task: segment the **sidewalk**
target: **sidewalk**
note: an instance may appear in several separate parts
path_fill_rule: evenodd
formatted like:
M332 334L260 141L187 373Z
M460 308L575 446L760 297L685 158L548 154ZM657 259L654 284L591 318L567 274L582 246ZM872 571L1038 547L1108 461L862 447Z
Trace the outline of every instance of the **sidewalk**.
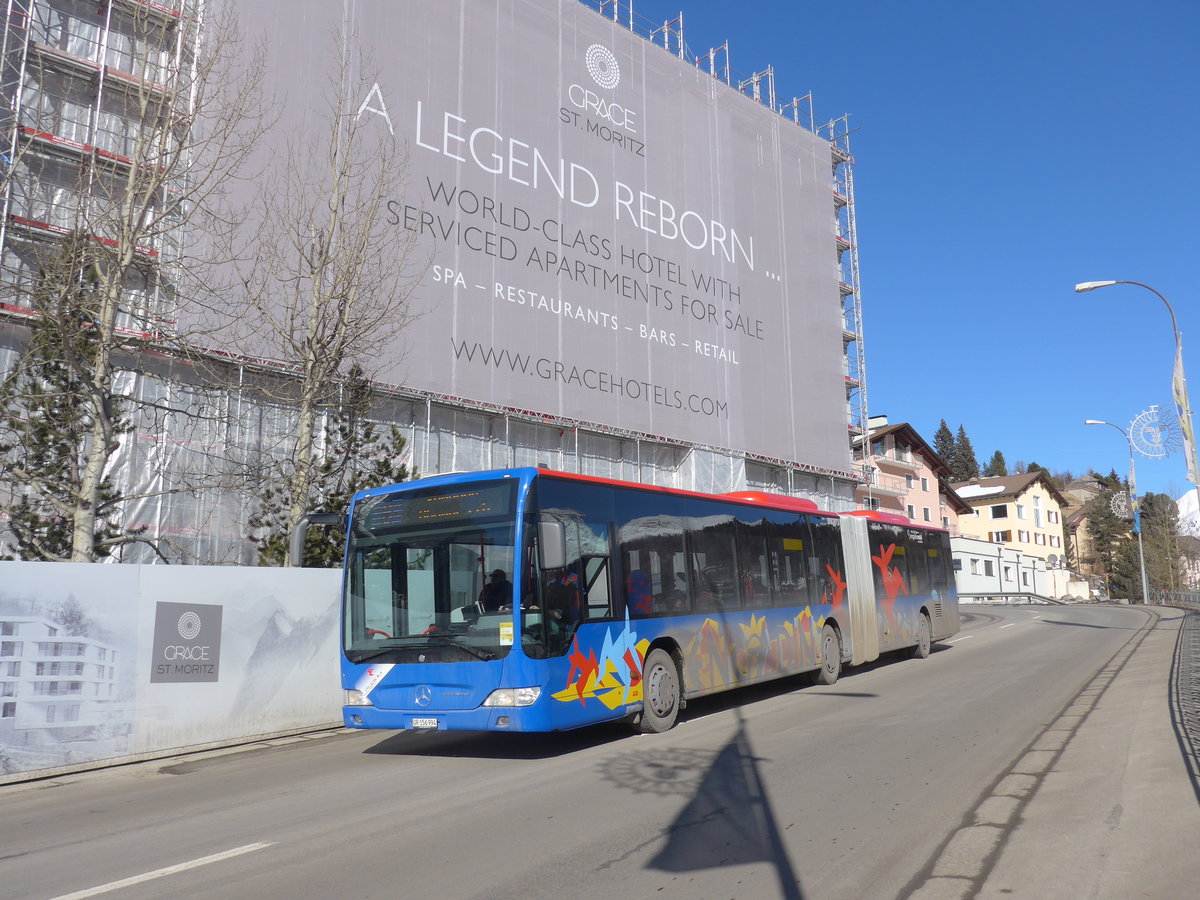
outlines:
M1196 726L1196 699L1200 686L1200 618L1170 608L1150 608L1159 621L1128 645L1043 735L977 809L974 825L962 828L947 845L927 882L911 895L923 899L969 897L1041 900L1152 898L1162 900L1196 895L1200 888L1200 856L1193 845L1200 834L1200 782L1194 775L1200 750L1200 730Z

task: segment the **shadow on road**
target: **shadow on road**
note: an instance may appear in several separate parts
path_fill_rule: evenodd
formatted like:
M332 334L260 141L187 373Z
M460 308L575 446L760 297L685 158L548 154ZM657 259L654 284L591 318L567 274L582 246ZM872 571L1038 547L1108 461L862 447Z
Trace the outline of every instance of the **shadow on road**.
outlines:
M664 845L647 864L647 868L676 873L689 872L762 861L773 866L780 884L780 896L792 900L803 900L799 882L788 855L759 767L760 759L756 757L739 710L737 731L720 752L675 748L620 754L603 763L602 776L619 787L637 792L690 797L689 801L663 833Z
M1139 628L1132 628L1125 626L1114 626L1097 624L1080 622L1076 622L1043 618L1040 623L1045 624L1076 627L1104 630L1112 630L1139 631Z

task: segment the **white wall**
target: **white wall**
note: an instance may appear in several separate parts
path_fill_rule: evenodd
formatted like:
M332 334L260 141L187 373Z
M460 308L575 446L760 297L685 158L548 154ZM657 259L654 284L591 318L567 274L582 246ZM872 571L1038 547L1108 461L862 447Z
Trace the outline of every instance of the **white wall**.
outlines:
M1018 550L982 540L965 537L952 537L951 542L952 556L956 563L956 588L960 594L995 594L1029 593L1057 599L1072 596L1089 598L1087 582L1077 581L1069 570L1053 568L1048 569L1043 558L1023 554Z
M0 656L0 690L4 716L0 716L0 783L27 777L235 742L340 723L341 696L338 667L338 571L231 567L100 565L0 561L0 628L7 656ZM76 676L77 658L90 668L102 661L112 671ZM77 610L73 628L63 608Z

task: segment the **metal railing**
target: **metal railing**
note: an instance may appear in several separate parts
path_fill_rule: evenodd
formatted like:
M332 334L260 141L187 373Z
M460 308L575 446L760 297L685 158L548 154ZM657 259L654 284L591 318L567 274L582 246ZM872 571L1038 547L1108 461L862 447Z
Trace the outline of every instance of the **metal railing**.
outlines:
M1024 604L1067 605L1065 601L1030 592L1003 592L969 593L959 592L957 596L960 602L975 603L987 603L1007 605Z

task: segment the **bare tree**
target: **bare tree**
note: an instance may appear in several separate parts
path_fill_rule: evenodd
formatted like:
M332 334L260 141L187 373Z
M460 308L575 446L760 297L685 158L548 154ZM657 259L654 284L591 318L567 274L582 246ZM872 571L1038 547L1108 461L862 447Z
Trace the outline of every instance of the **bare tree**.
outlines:
M296 427L271 464L262 469L261 501L279 511L262 510L253 523L290 537L306 511L320 505L332 482L345 483L348 470L365 471L380 461L359 457L402 452L396 433L347 441L343 432L346 410L365 423L370 409L361 402L362 384L385 348L394 355L398 336L411 321L409 298L424 270L413 233L388 223L387 203L404 190L407 156L386 121L366 109L376 80L355 63L357 44L344 26L331 36L335 65L327 83L324 107L289 135L246 218L246 246L253 250L239 267L247 309L226 324L243 332L234 339L235 346L254 347L253 354L284 363L290 376L259 380L256 387L267 400L287 406ZM355 454L338 453L347 443L356 447ZM394 462L383 470L406 475ZM258 535L259 546L271 536Z
M261 53L246 50L231 6L195 0L172 3L133 3L104 5L106 43L91 49L71 32L71 19L64 11L49 9L60 19L33 22L34 38L27 53L27 75L41 86L32 96L50 99L31 111L30 124L15 123L15 143L24 149L10 171L8 185L10 221L22 223L23 233L11 228L5 245L24 260L25 274L6 274L6 288L42 333L41 346L87 346L85 351L57 361L25 351L0 406L0 441L8 447L0 478L8 481L6 506L23 503L40 517L42 530L69 525L68 538L30 550L37 558L92 561L121 543L144 538L113 523L126 496L114 495L109 466L128 427L132 399L120 387L119 371L147 347L182 340L173 323L180 303L205 291L190 234L217 234L231 225L222 204L224 188L239 174L261 129ZM91 53L100 73L86 98L91 110L86 143L73 141L70 152L39 152L46 135L76 124L56 97L86 90L63 70L59 56ZM73 405L71 429L55 434L56 453L69 463L52 482L36 466L46 434L29 423L57 402ZM68 234L66 243L46 236Z

